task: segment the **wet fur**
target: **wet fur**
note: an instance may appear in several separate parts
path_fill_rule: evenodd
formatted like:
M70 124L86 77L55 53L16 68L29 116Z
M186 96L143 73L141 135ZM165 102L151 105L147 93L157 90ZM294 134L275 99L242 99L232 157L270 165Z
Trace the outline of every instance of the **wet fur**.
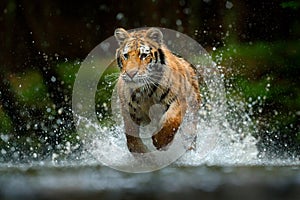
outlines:
M120 46L116 53L116 58L121 72L117 83L123 118L124 119L125 131L129 151L135 153L145 153L149 151L142 141L139 134L139 126L144 126L150 123L151 120L149 114L150 109L153 105L158 104L162 106L163 112L158 125L159 129L152 137L153 145L159 150L165 149L172 141L177 131L183 120L183 118L188 107L192 107L192 110L196 112L200 106L200 95L197 74L193 66L184 59L173 54L163 43L163 36L160 30L155 28L128 33L125 29L120 28L115 30L115 36Z

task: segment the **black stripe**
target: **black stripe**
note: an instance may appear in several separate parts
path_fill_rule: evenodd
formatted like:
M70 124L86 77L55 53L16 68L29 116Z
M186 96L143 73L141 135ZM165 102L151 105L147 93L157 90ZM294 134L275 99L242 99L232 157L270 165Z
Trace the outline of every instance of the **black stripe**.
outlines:
M130 102L128 103L129 107L133 108L133 106Z
M161 64L165 65L166 64L165 60L165 56L162 50L160 49L158 49L159 56L160 62Z
M120 69L121 67L122 69L122 64L120 56L118 56L117 59L117 63Z
M170 88L169 88L161 95L160 100L160 102L164 100L169 93L170 92Z
M130 102L128 104L131 110L132 109L135 113L137 109L136 110L136 106L135 108Z
M155 61L156 64L158 61L158 56L156 50L154 53Z
M142 120L141 118L137 117L134 113L130 113L130 116L133 121L139 125L140 125L140 124Z
M175 95L170 101L170 103L169 101L167 105L166 103L166 110L164 111L167 111L171 105L176 99Z
M197 68L192 64L187 61L189 63L189 67L191 67L194 71L196 75L198 72Z
M172 51L171 53L175 56L179 58L182 58L183 60L183 57L175 52Z
M134 92L131 96L131 99L134 103L136 100L136 94Z
M158 85L156 84L152 84L151 87L152 85L151 89L151 93L150 91L149 97L153 97L152 96L156 91L158 87Z
M180 55L175 52L172 52L173 55L181 59L182 59L188 63L189 63L189 67L190 67L196 72L197 72L197 68L187 60Z
M171 104L167 104L166 107L165 111L167 111L169 108Z

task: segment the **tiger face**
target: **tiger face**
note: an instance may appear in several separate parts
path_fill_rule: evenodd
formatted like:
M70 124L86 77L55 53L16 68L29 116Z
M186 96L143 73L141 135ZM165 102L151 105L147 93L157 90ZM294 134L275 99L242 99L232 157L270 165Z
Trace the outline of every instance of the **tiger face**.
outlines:
M150 81L156 82L159 78L162 73L163 69L163 65L166 65L164 55L161 49L162 42L163 36L160 30L155 28L151 28L147 30L141 30L143 31L129 33L125 30L121 28L115 29L115 36L120 46L116 54L118 65L121 71L120 77L127 83L138 84L146 84Z

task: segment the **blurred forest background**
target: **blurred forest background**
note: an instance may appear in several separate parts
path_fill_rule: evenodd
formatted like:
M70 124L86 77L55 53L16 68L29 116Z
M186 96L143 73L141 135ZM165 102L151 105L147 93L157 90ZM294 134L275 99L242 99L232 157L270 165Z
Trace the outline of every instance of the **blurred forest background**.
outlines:
M122 1L110 0L72 1L45 0L41 1L13 0L1 0L0 6L0 161L34 158L39 159L53 151L63 149L77 139L71 109L71 99L73 83L81 63L90 51L102 41L113 35L114 29L121 26L127 29L147 26L163 27L180 31L195 39L212 55L214 60L225 68L226 86L229 91L228 95L238 95L254 106L244 106L257 123L258 133L255 137L259 138L258 149L269 158L279 157L283 158L292 157L299 159L300 155L300 86L299 82L300 66L300 0L247 0L243 1L233 0L181 0L177 1L169 0Z

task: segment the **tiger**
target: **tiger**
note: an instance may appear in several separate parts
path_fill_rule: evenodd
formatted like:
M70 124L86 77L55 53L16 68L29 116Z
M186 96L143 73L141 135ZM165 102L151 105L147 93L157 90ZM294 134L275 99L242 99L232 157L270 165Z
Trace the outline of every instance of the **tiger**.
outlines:
M200 108L201 101L197 71L193 65L183 58L170 51L164 43L163 34L159 28L151 28L134 31L129 32L122 28L115 29L114 35L118 43L118 47L116 51L116 59L120 72L117 82L117 92L120 102L121 114L124 122L124 126L128 150L132 153L145 153L149 152L148 147L144 144L139 132L141 126L145 126L151 122L151 118L149 115L150 110L153 105L160 105L162 109L162 113L157 125L157 129L152 135L151 139L154 146L159 151L166 150L171 145L175 135L179 128L182 122L188 107L190 107L192 111L196 113Z

